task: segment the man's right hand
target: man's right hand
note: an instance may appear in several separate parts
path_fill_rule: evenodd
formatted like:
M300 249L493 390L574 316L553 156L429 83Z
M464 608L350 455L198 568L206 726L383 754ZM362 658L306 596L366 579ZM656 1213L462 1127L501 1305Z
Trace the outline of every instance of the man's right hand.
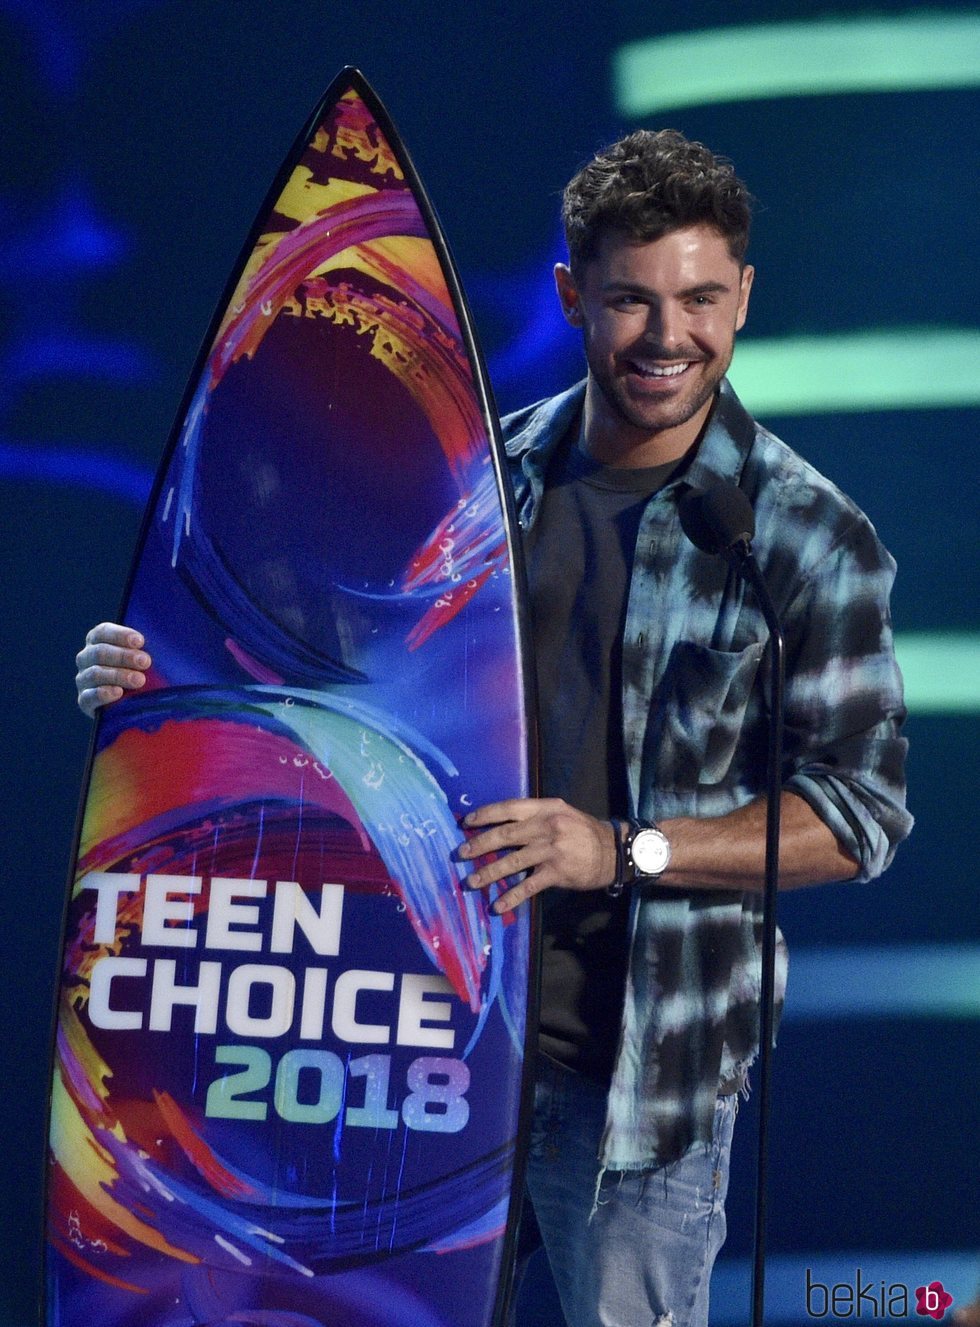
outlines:
M88 632L85 645L76 657L76 683L79 708L90 717L94 717L100 707L118 700L128 691L138 690L145 685L145 671L151 666L151 657L143 650L144 638L140 633L126 626L113 623L101 623Z

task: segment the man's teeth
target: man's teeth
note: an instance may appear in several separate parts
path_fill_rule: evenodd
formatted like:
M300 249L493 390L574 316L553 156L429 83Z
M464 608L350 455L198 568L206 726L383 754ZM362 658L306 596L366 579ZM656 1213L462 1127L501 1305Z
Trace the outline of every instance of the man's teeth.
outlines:
M653 365L647 365L634 362L632 367L643 376L648 377L661 378L677 376L689 367L689 361L684 361L667 366Z

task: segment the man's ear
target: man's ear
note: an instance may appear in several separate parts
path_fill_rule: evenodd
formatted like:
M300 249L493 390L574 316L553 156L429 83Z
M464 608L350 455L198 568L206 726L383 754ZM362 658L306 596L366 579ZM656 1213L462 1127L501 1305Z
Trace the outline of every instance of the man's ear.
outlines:
M741 330L745 323L747 316L749 301L755 270L751 265L745 265L742 271L740 281L739 301L736 319L736 331Z
M578 327L583 326L583 317L581 309L579 291L570 269L565 263L558 263L554 269L556 288L564 316L571 326Z

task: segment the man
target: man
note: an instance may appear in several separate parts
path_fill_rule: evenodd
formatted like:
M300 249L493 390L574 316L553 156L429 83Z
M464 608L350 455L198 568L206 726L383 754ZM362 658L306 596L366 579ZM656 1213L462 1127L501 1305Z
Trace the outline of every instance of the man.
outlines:
M539 1069L521 1253L543 1239L570 1327L706 1324L710 1270L724 1238L729 1146L739 1090L758 1049L759 911L764 868L766 729L763 650L767 635L755 598L723 560L697 551L679 529L677 502L691 486L737 483L756 511L755 551L783 620L787 647L785 776L782 797L781 885L874 877L912 825L904 807L901 681L892 652L887 606L894 566L864 515L832 485L748 416L725 380L737 332L745 323L754 272L745 262L749 223L748 195L728 164L673 131L634 133L591 161L568 185L562 206L570 261L555 270L564 317L583 332L588 371L585 383L512 416L504 425L528 563L541 711L542 798L481 807L468 817L473 888L522 874L495 906L502 911L543 893L544 949ZM88 713L139 684L149 661L135 632L103 623L78 656L79 704ZM779 999L785 982L785 955L780 953Z

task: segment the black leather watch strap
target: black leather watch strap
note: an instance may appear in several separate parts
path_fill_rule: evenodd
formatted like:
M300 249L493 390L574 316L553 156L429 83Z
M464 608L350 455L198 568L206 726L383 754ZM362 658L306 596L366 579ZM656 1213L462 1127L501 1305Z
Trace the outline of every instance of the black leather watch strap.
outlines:
M612 897L618 897L623 893L625 886L626 861L623 829L624 821L614 818L610 822L614 835L616 854L616 875L614 880L606 889L607 894Z

